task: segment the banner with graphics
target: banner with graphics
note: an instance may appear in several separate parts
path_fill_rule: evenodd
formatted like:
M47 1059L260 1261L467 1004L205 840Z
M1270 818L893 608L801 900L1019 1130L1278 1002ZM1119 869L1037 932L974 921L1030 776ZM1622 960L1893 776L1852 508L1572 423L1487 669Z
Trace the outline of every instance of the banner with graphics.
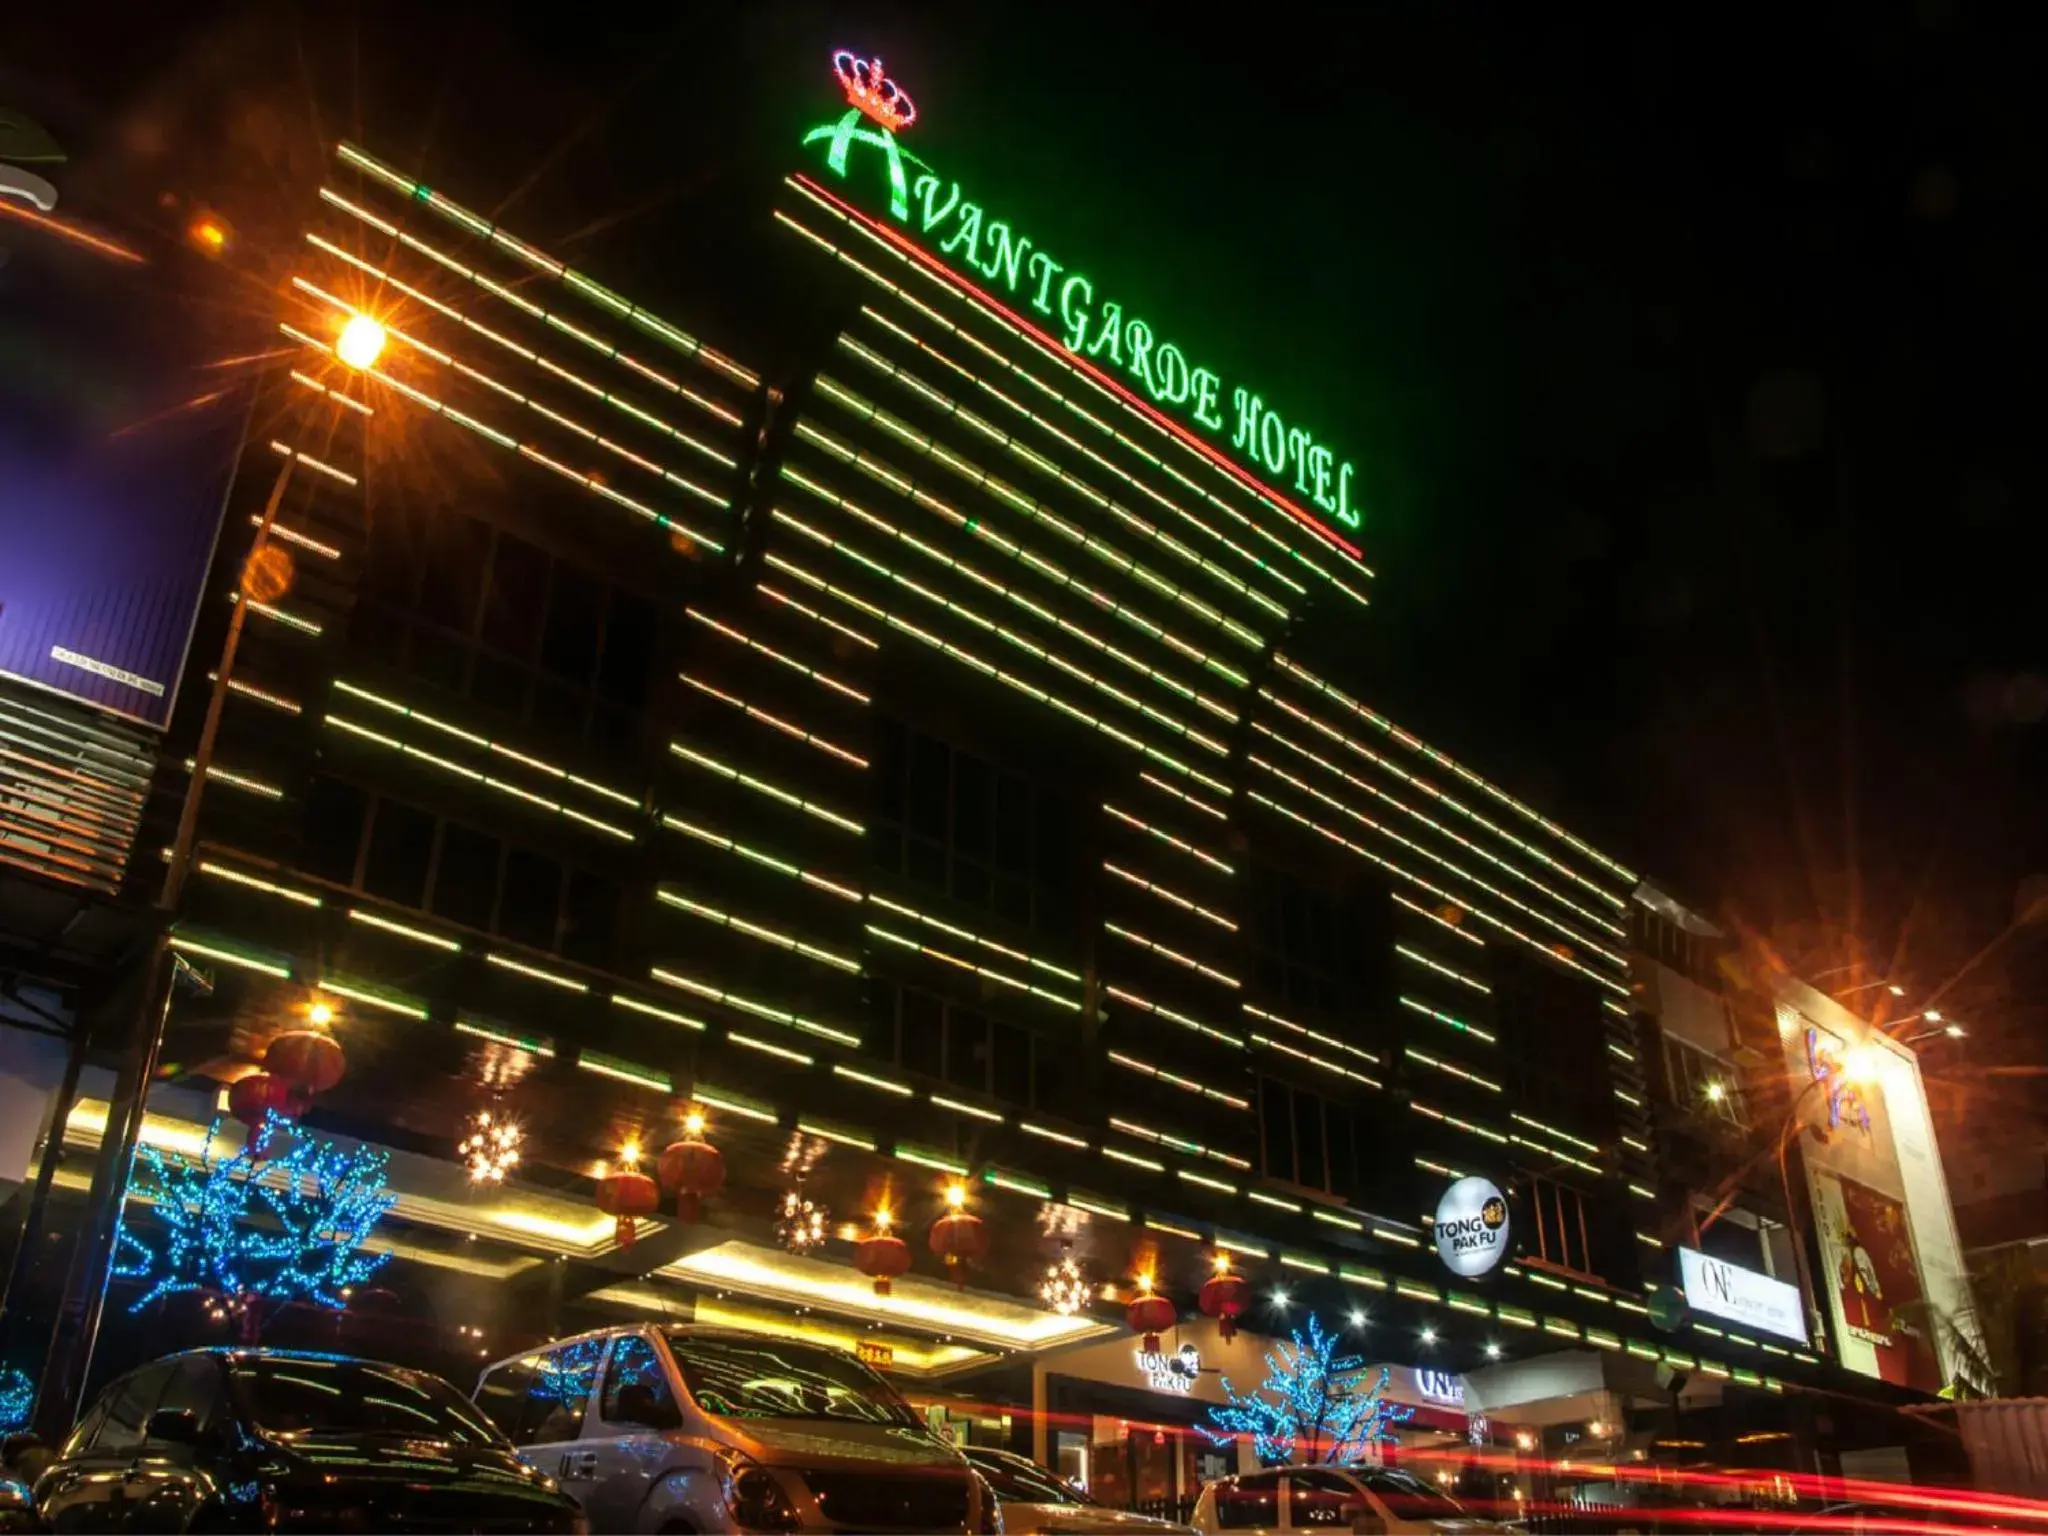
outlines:
M74 198L74 164L96 145L34 122L8 102L0 101L0 672L155 727L168 723L249 401L235 369L220 367L218 344L176 277L196 259L140 225L117 229L108 202Z
M1933 1392L1942 1386L1942 1376L1929 1338L1930 1326L1921 1309L1923 1290L1904 1202L1829 1171L1816 1177L1817 1215L1826 1267L1821 1283L1829 1298L1845 1364L1893 1384Z

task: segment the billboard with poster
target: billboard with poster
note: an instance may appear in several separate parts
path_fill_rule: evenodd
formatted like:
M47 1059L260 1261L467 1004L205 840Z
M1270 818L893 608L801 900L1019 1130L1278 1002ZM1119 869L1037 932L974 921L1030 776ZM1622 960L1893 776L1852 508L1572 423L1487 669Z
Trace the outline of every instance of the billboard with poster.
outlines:
M176 220L167 231L151 228L161 211L151 203L148 220L123 218L118 173L87 130L34 122L12 102L0 101L0 172L16 157L33 159L0 180L0 405L0 673L156 728L168 724L250 398L225 360L207 307L194 299L204 259L184 246Z
M1826 1269L1821 1281L1841 1332L1842 1362L1892 1384L1935 1393L1943 1384L1923 1303L1922 1285L1904 1202L1834 1173L1822 1172L1815 1177L1816 1217Z

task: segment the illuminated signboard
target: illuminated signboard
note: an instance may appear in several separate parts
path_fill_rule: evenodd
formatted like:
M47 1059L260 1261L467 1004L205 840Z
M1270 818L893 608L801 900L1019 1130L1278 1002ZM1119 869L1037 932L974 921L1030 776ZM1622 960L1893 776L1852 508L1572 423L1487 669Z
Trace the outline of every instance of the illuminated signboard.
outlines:
M1465 1387L1462 1377L1456 1373L1424 1368L1415 1368L1414 1379L1418 1393L1427 1400L1451 1406L1463 1407L1465 1401Z
M1807 1341L1800 1294L1795 1286L1688 1248L1680 1248L1681 1279L1686 1301L1694 1310L1744 1326L1776 1334L1805 1346Z
M1859 1086L1849 1074L1841 1042L1810 1025L1806 1031L1806 1048L1809 1071L1814 1082L1820 1084L1825 1095L1829 1130L1837 1129L1846 1118L1866 1133L1871 1130L1871 1119Z
M140 242L131 250L96 223L97 234L49 212L59 201L65 158L52 136L19 113L0 107L0 313L0 674L155 727L169 722L249 399L233 374L220 371L221 334L205 335L198 306L179 301L177 255ZM88 143L85 159L99 166L109 157Z
M1467 1176L1452 1183L1440 1198L1432 1228L1440 1258L1453 1273L1465 1278L1477 1278L1493 1270L1507 1254L1510 1226L1507 1200L1497 1186L1481 1176Z
M957 270L974 273L998 295L1050 322L1058 342L1071 355L1118 382L1139 398L1191 422L1208 438L1225 441L1240 460L1290 485L1326 522L1355 531L1363 521L1353 488L1355 465L1297 421L1291 421L1248 386L1231 382L1077 270L903 147L896 136L917 119L910 95L884 73L882 65L841 50L832 63L849 106L837 122L811 129L803 143L823 144L826 168L845 181L855 148L874 152L862 158L886 176L888 211L895 221L922 236ZM1351 548L1333 529L1317 529L1349 552Z
M1201 1372L1201 1359L1198 1349L1193 1344L1183 1344L1173 1353L1137 1351L1136 1360L1150 1389L1176 1394L1187 1394Z

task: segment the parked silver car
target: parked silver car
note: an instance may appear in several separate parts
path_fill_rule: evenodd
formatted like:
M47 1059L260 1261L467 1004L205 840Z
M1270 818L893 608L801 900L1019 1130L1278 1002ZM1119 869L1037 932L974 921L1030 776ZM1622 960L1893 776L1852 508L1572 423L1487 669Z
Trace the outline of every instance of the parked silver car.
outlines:
M487 1367L479 1379L475 1400L530 1464L554 1477L581 1504L594 1530L626 1532L982 1532L1002 1529L994 1500L954 1446L928 1430L892 1385L850 1355L799 1342L691 1324L614 1328L570 1338Z

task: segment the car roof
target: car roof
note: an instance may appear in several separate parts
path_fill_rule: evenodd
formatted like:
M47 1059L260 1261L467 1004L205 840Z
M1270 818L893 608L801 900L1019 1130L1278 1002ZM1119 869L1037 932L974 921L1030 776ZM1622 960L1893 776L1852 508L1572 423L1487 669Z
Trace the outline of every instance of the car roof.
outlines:
M549 1340L509 1354L487 1364L480 1373L480 1378L503 1367L570 1346L628 1335L643 1335L654 1332L761 1345L772 1343L814 1350L855 1360L854 1353L807 1341L784 1339L754 1331L724 1326L679 1322L615 1324Z

